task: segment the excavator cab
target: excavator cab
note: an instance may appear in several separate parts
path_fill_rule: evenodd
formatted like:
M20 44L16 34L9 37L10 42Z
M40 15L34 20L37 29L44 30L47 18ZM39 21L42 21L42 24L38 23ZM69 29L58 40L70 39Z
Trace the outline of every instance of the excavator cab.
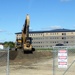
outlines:
M30 43L31 45L32 41L32 39L33 38L30 37L26 38L26 43Z
M26 53L32 53L33 52L33 48L31 44L32 44L32 38L31 37L27 37L25 40L25 43L23 45L23 52Z
M32 39L33 38L30 37L26 38L26 47L30 47L30 46L32 43Z

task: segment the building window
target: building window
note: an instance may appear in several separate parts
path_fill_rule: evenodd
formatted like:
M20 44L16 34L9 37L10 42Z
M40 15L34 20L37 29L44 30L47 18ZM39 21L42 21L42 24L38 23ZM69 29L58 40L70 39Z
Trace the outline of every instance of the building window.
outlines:
M55 42L56 44L56 41Z
M72 36L71 38L73 38Z
M62 37L62 39L66 39L66 37Z
M73 32L70 33L73 34Z
M54 33L51 34L54 35Z
M65 42L68 43L68 41Z
M64 43L68 43L68 41L64 41Z
M57 38L58 40L58 37Z
M50 33L51 35L53 34L51 33Z
M48 33L45 34L48 35Z
M62 33L62 35L66 35L66 33Z
M58 33L57 34L58 36Z

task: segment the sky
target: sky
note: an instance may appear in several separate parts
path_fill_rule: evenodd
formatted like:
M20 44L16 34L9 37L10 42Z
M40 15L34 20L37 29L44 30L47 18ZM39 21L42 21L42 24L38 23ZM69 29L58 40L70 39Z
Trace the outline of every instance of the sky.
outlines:
M35 31L45 30L49 30L61 28L68 29L75 29L75 0L0 0L0 42L10 41L14 41L15 43L16 37L15 33L20 32L22 31L23 25L25 21L26 15L29 14L30 18L30 30Z

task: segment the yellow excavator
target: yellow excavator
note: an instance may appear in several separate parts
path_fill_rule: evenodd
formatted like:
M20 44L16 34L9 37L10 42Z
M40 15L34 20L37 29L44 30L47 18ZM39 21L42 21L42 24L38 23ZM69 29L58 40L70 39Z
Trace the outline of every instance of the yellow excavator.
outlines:
M17 49L22 49L24 53L27 52L33 52L35 50L32 46L32 39L33 38L29 37L29 30L30 18L28 14L27 14L24 25L23 26L21 37L21 39L16 39L15 49L17 52Z

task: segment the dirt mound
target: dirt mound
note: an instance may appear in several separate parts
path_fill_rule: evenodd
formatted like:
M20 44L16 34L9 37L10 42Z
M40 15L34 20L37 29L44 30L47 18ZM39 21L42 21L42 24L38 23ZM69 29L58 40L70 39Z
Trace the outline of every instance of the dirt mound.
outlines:
M2 66L6 65L7 59L7 52L2 52L4 51L0 52L0 66Z
M12 50L9 52L9 59L11 60L15 60L15 59L18 55L18 51Z
M52 56L52 55L51 51L39 51L37 50L32 53L28 54L25 54L20 50L16 51L10 51L10 63L13 64L18 64L16 63L20 64L24 64L28 65L39 61L42 59L45 59L53 57Z

